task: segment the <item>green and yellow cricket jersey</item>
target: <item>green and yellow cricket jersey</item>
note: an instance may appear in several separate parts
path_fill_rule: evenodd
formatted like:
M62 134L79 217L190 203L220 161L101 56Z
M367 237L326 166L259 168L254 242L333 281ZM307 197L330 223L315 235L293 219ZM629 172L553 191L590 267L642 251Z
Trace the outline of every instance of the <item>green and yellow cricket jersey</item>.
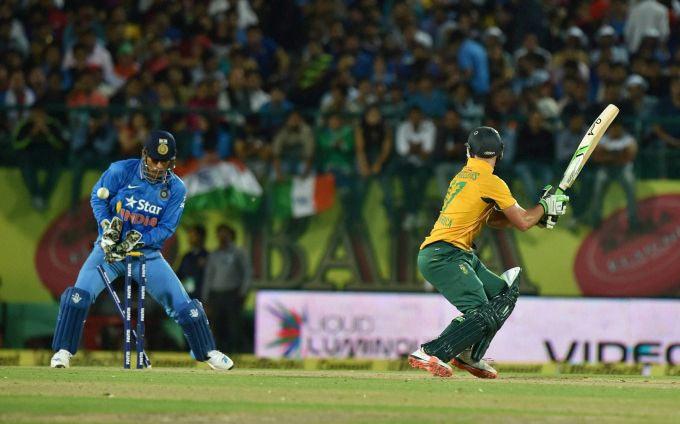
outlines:
M443 241L468 251L472 250L472 243L491 213L495 204L501 209L505 209L517 203L505 182L493 173L493 167L485 161L475 158L469 158L466 165L452 180L447 191L440 214L430 234L421 245L421 249L430 244L437 241Z

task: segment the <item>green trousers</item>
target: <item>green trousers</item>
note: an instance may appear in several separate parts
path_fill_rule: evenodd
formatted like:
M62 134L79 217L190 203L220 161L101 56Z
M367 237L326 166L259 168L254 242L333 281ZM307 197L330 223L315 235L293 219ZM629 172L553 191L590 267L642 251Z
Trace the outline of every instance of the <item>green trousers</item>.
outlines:
M458 248L446 242L435 242L420 250L418 257L418 267L425 279L430 283L452 304L463 314L488 302L488 299L497 295L507 286L504 280L486 268L475 254Z

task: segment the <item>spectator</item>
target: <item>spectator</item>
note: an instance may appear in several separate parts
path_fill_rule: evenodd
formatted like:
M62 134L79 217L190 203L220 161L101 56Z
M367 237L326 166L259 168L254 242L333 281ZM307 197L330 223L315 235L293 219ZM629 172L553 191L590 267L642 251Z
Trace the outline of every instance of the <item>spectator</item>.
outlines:
M668 16L669 16L668 8L656 0L642 0L630 8L624 32L625 34L625 39L629 52L633 53L637 52L641 41L646 31L650 29L655 29L659 31L660 38L665 41L670 33Z
M524 110L535 108L541 113L547 128L554 132L560 128L559 111L559 106L553 96L553 86L548 72L544 70L537 70L533 75L529 85L523 93L522 98L525 102L524 106Z
M320 171L326 173L332 173L335 178L336 188L343 206L345 222L348 228L357 225L361 220L360 196L355 175L355 157L356 159L354 133L351 127L343 123L342 117L338 114L332 114L327 117L325 125L321 129L318 136L318 142L317 159Z
M432 118L441 118L445 113L447 104L447 100L444 94L434 86L431 77L424 76L419 80L417 90L409 95L410 103L422 110L427 117Z
M43 52L44 57L43 61L40 65L46 74L57 73L61 72L62 68L61 63L62 63L61 52L59 46L56 42L54 42L44 47Z
M297 175L305 177L309 175L312 170L312 163L315 149L314 140L311 128L307 125L299 112L294 109L287 119L284 127L275 136L272 148L273 162L273 176L276 181L281 181L284 177Z
M567 61L574 61L578 63L583 63L587 64L589 59L588 55L585 50L588 46L588 41L586 36L580 28L576 26L573 26L567 30L565 38L565 46L553 56L552 67L555 69L561 69Z
M586 110L589 104L588 99L588 86L584 80L578 78L568 77L563 82L562 89L563 93L561 98L558 103L560 110L564 110L572 106L581 110L582 112Z
M451 100L456 111L460 117L463 128L468 131L479 126L484 113L484 106L476 101L472 96L472 92L468 84L464 83L458 83L453 89Z
M260 182L264 182L270 174L270 163L272 151L271 138L262 134L258 129L260 128L258 115L252 115L246 118L245 126L236 138L234 149L236 158L245 164L255 175Z
M514 74L513 60L511 55L502 48L507 38L499 27L490 27L484 33L484 44L487 51L488 58L491 84L495 84L507 82L513 78Z
M680 77L675 77L672 81L670 87L670 95L666 98L659 102L655 115L658 119L651 124L652 133L658 140L655 144L656 156L655 161L661 178L679 178L680 174L677 170L678 168L677 163L680 156L676 153L680 147L680 124L677 119L680 114ZM668 166L669 163L673 165Z
M128 80L139 72L140 66L136 60L134 54L134 49L131 43L125 42L118 47L114 69L114 73L116 80L115 88L118 88Z
M233 68L229 74L228 79L228 85L227 89L219 94L218 107L221 109L230 109L242 116L248 115L254 111L252 107L253 103L247 82L246 73L243 68ZM198 87L204 87L207 92L208 81L202 81ZM198 101L198 97L195 97L196 101Z
M583 111L575 105L572 105L561 112L565 120L565 125L557 134L555 146L555 157L558 170L565 170L584 135L587 129L587 125ZM590 167L585 167L582 171L575 186L572 187L570 192L573 220L569 223L573 226L578 222L586 210L591 197L592 190L588 189L592 186L591 170Z
M194 131L201 130L199 123L199 117L213 114L215 110L218 106L220 110L240 107L242 104L237 105L230 103L224 104L221 96L219 99L214 95L210 86L210 81L204 80L197 84L194 96L191 99L188 104L189 108L196 110L197 113L192 113L187 116L187 125L189 129ZM244 107L248 107L245 103Z
M100 110L95 109L89 112L86 118L73 128L71 151L71 170L73 174L71 197L71 209L76 210L81 198L82 180L86 169L104 169L110 162L116 147L117 132L106 114ZM141 154L141 149L134 154ZM139 141L143 143L145 139Z
M292 110L294 106L291 102L287 100L285 91L279 86L274 86L271 91L270 99L261 106L258 112L259 114L259 127L267 137L271 138L283 125L286 118Z
M401 227L406 230L411 230L425 222L418 217L418 213L421 209L425 192L423 188L429 176L428 163L435 148L436 128L432 121L424 118L422 111L417 106L412 106L409 111L408 118L401 123L397 130L395 144L397 154L396 165L398 174L401 180L404 198L403 207L405 214Z
M117 81L114 72L114 67L112 57L109 51L102 43L98 41L97 36L94 29L89 28L83 28L79 40L79 48L82 49L85 56L85 61L87 65L97 67L101 69L103 73L104 79L107 83L115 85ZM64 56L62 65L63 69L71 69L76 63L75 52L75 48L67 50Z
M29 53L29 42L22 23L18 18L3 17L0 20L0 46L4 50L8 50L12 49L20 52L22 56L27 56Z
M80 74L76 80L72 90L67 96L67 105L71 108L104 107L108 106L109 100L105 93L101 92L97 84L97 77L95 74L100 71L94 69L89 69ZM78 111L73 112L78 113Z
M293 92L293 99L295 103L302 106L317 107L319 98L323 95L327 83L331 76L331 71L333 63L333 56L325 52L320 42L312 39L302 53L302 60L295 76L295 84Z
M235 246L236 233L233 228L225 224L220 224L217 229L218 248L209 254L207 261L201 294L201 298L207 300L207 309L214 328L216 343L219 348L235 352L243 351L242 338L242 324L241 317L245 298L250 288L252 271L249 259L243 250Z
M407 114L409 106L404 98L404 94L400 87L394 84L389 90L386 101L380 105L384 117L390 126L396 127Z
M10 130L13 124L29 116L29 109L36 101L35 93L31 89L26 83L24 73L20 70L13 70L10 75L8 87L4 94L4 106L9 109L7 113L7 118L9 125Z
M539 111L535 109L529 111L526 122L520 129L517 136L517 147L515 171L522 182L526 198L537 202L540 197L539 189L552 181L552 169L555 155L554 154L555 142L553 133L545 129L545 122Z
M356 159L359 175L362 179L358 189L365 196L369 188L367 182L371 179L376 178L383 193L383 204L391 223L396 222L394 206L394 195L392 185L393 170L391 168L391 161L393 149L393 133L391 127L385 120L378 106L373 104L365 111L361 120L354 130L354 136L356 144Z
M669 53L660 38L659 29L653 28L645 31L637 51L635 54L636 57L641 57L648 60L652 60L659 63L663 66L667 64L670 58Z
M647 87L646 81L641 76L634 74L628 77L625 83L625 89L626 93L625 100L625 107L629 109L637 119L635 120L641 124L644 122L646 124L653 113L659 100L653 96L646 95Z
M256 71L250 71L246 76L246 84L249 100L250 98L249 107L249 112L254 113L260 110L262 106L270 101L271 96L262 89L262 78Z
M205 113L197 117L197 127L193 130L193 135L191 153L194 158L201 159L203 162L208 163L231 157L233 153L233 137L227 125L216 116L210 113Z
M37 101L42 101L48 89L47 77L41 67L37 66L33 66L28 72L28 87L32 90Z
M208 252L205 247L206 230L202 224L196 224L188 227L187 234L190 250L182 257L179 268L177 271L177 275L188 294L191 298L196 298L207 304L207 299L201 297L203 290L204 274L208 259Z
M463 73L464 80L468 82L476 95L481 96L488 94L490 86L490 81L489 66L486 49L480 44L459 30L452 30L449 36L449 52L456 51L457 55L458 64Z
M607 15L603 21L603 24L609 25L615 30L616 36L621 41L624 37L625 28L628 17L628 12L630 1L628 0L611 0L609 6L609 10Z
M631 134L625 131L621 120L614 120L596 148L592 155L593 163L597 166L593 191L592 204L593 211L592 220L595 227L601 224L603 203L609 183L616 181L620 183L626 195L628 216L628 231L634 231L638 224L635 194L635 177L633 171L633 162L637 152L637 143Z
M374 84L382 83L388 86L396 82L396 77L393 64L387 61L385 57L380 55L374 59L371 80Z
M64 109L64 105L66 97L62 87L62 79L60 74L56 72L47 75L46 89L38 100L39 102L43 103L48 111L50 116L60 122L67 122L66 113Z
M362 79L358 84L357 89L352 92L348 98L350 105L350 109L358 115L364 111L369 106L378 102L375 90L376 86L367 79Z
M48 116L43 106L38 103L31 108L29 115L17 124L13 133L13 146L17 156L17 160L21 173L30 195L33 206L37 211L44 211L48 204L49 197L57 181L58 172L66 152L66 142L62 134L63 130L57 121ZM44 176L39 175L44 170Z
M460 116L454 109L448 109L445 114L439 127L438 125L435 149L433 154L434 170L439 191L445 196L450 181L454 176L466 162L466 149L465 147L468 131L463 128Z
M148 119L142 112L134 112L131 117L128 123L119 127L119 146L120 154L124 157L136 157L140 155L143 146L148 137L150 130Z
M251 25L246 32L245 53L257 62L259 71L264 79L268 80L274 73L287 74L289 63L289 58L285 51L279 47L275 41L268 37L264 36L259 26L255 25Z
M629 62L629 56L627 50L622 46L617 43L617 35L614 28L606 24L597 31L597 47L591 54L590 59L591 63L597 63L602 61L625 63Z
M354 103L349 99L347 93L349 88L342 84L343 83L335 82L328 92L322 97L320 105L320 111L321 115L327 115L335 113L344 114L360 113L360 109L358 105Z
M540 46L538 36L534 33L527 33L524 39L521 47L515 51L514 56L515 61L519 68L519 64L522 59L526 59L531 66L537 69L548 69L552 60L552 56L549 51Z

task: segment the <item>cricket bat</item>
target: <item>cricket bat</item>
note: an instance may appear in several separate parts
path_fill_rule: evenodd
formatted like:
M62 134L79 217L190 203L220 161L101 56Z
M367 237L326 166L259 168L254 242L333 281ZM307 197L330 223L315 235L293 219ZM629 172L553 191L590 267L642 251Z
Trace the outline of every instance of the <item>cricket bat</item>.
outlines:
M559 184L559 189L563 192L572 186L582 169L597 146L600 140L610 125L619 113L619 108L613 104L609 104L592 124L582 139L570 161Z
M619 108L613 104L609 104L592 124L582 139L570 161L555 192L562 193L572 186L580 172L587 162L590 156L597 146L600 140L610 125L619 113ZM548 216L547 219L550 223L550 228L556 224L557 220L557 216Z

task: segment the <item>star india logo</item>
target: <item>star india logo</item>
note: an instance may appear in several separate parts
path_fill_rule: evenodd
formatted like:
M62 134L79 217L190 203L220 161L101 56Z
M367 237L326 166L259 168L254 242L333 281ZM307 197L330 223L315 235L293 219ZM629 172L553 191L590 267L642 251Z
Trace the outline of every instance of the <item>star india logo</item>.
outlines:
M132 209L134 208L136 203L137 203L137 200L135 200L134 196L130 196L132 197L125 197L126 203L126 207L128 207Z
M280 304L267 307L268 311L279 320L279 328L276 334L277 338L266 346L273 347L279 346L283 348L283 357L301 357L301 329L303 324L306 320L306 314L301 314L293 309L289 309Z

